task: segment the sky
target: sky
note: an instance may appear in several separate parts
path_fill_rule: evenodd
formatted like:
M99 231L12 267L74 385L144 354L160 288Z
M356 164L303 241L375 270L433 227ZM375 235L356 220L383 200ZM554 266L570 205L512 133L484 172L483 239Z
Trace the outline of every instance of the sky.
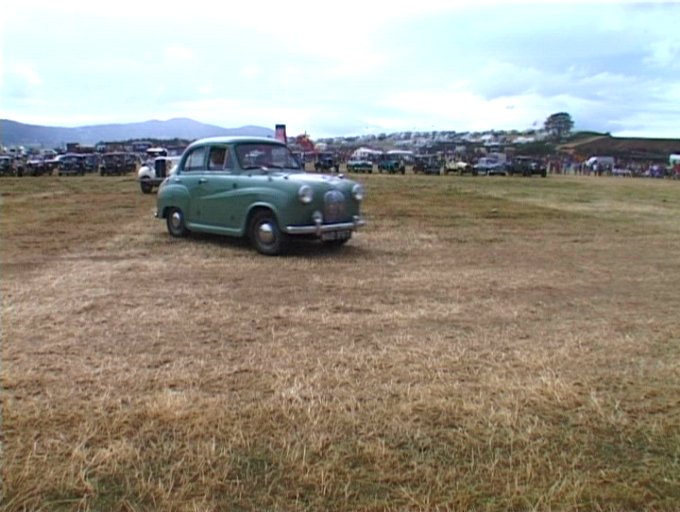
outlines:
M118 0L114 2L71 0L6 0L0 18L0 118L31 124L70 127L184 117L223 127L286 125L288 136L306 133L315 138L415 131L451 131L524 130L539 128L552 113L569 112L575 129L608 132L615 136L680 138L680 2L560 2L397 0L385 2L304 0L235 2Z

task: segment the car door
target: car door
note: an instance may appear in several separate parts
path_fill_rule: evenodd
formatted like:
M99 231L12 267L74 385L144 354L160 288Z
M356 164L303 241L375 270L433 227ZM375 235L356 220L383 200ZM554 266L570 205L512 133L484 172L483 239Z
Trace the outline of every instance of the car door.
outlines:
M233 197L236 191L234 171L231 164L233 160L228 145L217 145L201 146L202 153L195 156L192 161L192 155L189 156L185 165L185 176L191 173L192 179L190 191L191 213L191 221L216 230L229 232L237 228ZM186 165L190 163L188 171Z
M200 197L200 193L197 189L204 179L204 175L206 170L205 160L206 154L206 147L200 146L191 150L183 161L181 172L174 179L175 182L181 184L187 191L189 198L185 214L187 222L194 224L204 224L199 201Z

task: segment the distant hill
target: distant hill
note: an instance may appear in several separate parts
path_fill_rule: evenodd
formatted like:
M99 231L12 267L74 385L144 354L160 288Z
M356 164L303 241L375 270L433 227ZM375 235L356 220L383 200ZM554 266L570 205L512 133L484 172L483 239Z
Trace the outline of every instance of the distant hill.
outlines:
M54 148L63 146L67 143L76 143L92 145L102 142L113 141L123 141L133 139L179 139L192 140L212 136L228 136L241 135L273 137L274 129L256 126L244 126L236 128L226 128L202 123L186 118L176 118L165 121L152 120L138 123L95 125L70 128L45 126L25 124L10 120L0 119L0 144L7 147L33 145L37 145L46 148Z

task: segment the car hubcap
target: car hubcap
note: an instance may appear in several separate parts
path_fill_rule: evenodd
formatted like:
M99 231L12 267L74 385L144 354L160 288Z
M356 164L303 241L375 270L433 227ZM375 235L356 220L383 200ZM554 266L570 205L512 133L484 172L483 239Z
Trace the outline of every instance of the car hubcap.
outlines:
M271 224L267 222L260 224L258 231L258 237L262 243L266 244L270 244L274 242L275 237L273 228Z
M172 213L171 217L171 221L173 228L178 229L181 225L181 216L180 212L176 211Z

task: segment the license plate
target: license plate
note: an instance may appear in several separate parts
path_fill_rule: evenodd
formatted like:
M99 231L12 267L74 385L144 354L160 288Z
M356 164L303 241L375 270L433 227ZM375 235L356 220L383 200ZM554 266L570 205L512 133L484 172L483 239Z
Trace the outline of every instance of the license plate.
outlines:
M326 232L321 234L321 238L323 241L336 240L342 240L349 239L351 235L351 230L343 230L339 231Z

